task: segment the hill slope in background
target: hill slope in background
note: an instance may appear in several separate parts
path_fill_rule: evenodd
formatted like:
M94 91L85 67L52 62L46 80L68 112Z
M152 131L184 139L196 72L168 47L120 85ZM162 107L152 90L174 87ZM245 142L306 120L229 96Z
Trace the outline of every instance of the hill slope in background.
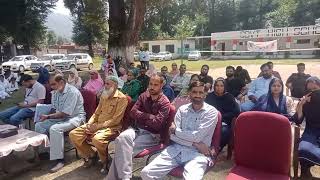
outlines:
M49 30L53 30L57 36L61 36L68 39L71 39L72 35L72 31L73 23L70 16L62 14L56 13L52 13L50 14L49 14L47 19L46 26L47 26Z

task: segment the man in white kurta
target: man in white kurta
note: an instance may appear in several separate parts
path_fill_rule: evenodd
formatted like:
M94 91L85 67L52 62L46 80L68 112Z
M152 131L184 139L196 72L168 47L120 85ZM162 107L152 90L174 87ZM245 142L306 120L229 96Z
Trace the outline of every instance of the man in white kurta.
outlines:
M171 145L166 148L161 154L142 170L141 174L142 180L147 180L162 179L166 175L174 168L178 166L184 166L183 178L189 180L195 180L202 179L206 170L208 164L213 162L212 157L215 153L210 150L212 137L218 120L218 111L212 106L204 102L206 94L205 90L204 83L200 82L193 82L189 88L189 93L192 103L181 106L178 110L175 117L174 123L170 128L171 133L170 139L173 141Z

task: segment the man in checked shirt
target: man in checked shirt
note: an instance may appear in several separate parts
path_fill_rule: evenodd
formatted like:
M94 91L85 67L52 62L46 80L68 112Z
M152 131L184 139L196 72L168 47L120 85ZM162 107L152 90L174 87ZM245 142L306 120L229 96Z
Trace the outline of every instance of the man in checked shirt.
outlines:
M162 179L174 168L178 166L184 166L183 178L187 180L198 180L202 179L206 170L208 163L213 163L211 158L215 153L210 150L211 141L218 119L218 111L212 106L204 102L206 96L205 85L203 82L194 82L189 87L189 95L192 103L181 106L178 110L175 117L174 124L170 127L172 144L165 149L161 154L142 170L141 175L142 179L145 180Z

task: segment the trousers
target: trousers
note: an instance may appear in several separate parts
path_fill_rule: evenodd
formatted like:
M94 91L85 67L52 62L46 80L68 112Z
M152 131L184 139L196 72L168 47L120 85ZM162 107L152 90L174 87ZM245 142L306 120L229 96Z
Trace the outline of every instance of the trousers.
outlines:
M253 109L255 105L256 104L249 100L245 102L240 105L241 112L244 112L249 111Z
M163 179L170 171L176 167L180 166L184 166L183 177L186 180L201 180L203 177L207 168L208 160L208 158L202 155L201 156L197 156L193 159L185 163L181 163L181 161L179 155L175 157L171 157L166 151L163 151L160 155L153 160L150 164L143 168L141 172L141 178L144 180L154 180Z
M91 144L97 149L98 155L100 159L103 163L106 162L107 156L107 146L111 139L118 135L118 132L108 128L98 130L97 132L90 137L85 133L86 125L83 125L73 130L69 133L69 138L76 148L81 156L81 157L86 158L93 157L91 156L95 153L94 152L91 146L88 142L88 138L89 139L91 140Z
M9 108L1 112L0 113L0 118L4 123L9 124L16 126L18 126L27 118L32 118L34 115L34 113L31 109L27 108L20 108L16 106Z
M71 117L70 119L62 120L52 119L44 120L46 121L36 123L35 128L36 132L49 135L50 143L50 160L64 159L64 133L76 128L76 126L69 121L73 119ZM75 117L73 118L77 118L79 117Z
M301 143L300 141L298 150L300 163L302 168L309 168L314 165L320 165L320 129L318 128L314 128L306 127L306 128L301 138Z
M115 151L114 158L111 164L106 180L112 180L127 179L132 178L132 158L144 149L154 146L159 144L160 140L159 136L153 134L145 130L137 130L130 128L123 132L116 138L115 143Z

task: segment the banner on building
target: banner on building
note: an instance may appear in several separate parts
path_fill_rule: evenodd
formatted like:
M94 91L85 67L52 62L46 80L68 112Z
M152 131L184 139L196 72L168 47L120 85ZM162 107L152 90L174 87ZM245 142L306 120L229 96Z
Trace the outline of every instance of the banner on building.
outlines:
M276 52L278 48L277 44L277 40L273 40L273 41L262 42L258 42L248 41L247 43L247 47L248 51L255 52Z

